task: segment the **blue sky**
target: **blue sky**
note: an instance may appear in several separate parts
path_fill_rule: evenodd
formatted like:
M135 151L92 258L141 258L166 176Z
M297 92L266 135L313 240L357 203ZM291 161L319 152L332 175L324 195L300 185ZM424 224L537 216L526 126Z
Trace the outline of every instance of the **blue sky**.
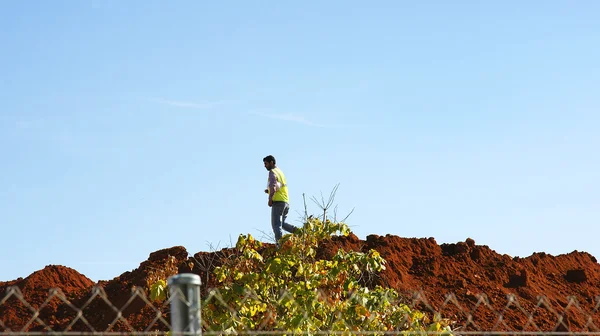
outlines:
M340 217L355 209L347 222L358 236L393 234L405 237L434 237L438 243L464 241L468 236L500 253L523 257L539 251L556 254L585 250L599 258L600 122L600 30L598 1L478 1L361 2L357 1L235 2L90 0L86 1L3 1L0 5L0 153L0 221L3 233L0 248L0 281L24 277L48 264L68 265L94 280L108 280L137 267L152 251L181 244L191 253L230 246L241 233L249 233L267 242L271 234L269 208L263 191L268 177L261 158L272 153L287 176L291 195L291 221L297 224L303 211L302 196L326 195L339 183L336 201ZM309 213L320 210L309 200Z

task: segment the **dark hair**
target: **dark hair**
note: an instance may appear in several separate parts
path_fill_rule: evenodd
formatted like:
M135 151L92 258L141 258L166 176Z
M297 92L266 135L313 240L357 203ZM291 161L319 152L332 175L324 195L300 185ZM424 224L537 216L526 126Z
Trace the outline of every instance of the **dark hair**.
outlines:
M273 155L269 155L263 158L263 162L274 162L272 163L276 164L276 160Z

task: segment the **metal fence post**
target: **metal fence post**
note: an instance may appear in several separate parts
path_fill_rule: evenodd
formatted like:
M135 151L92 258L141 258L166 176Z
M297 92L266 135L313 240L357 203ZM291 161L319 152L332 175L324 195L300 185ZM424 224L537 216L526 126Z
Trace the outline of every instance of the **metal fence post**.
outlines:
M168 278L168 286L171 298L170 306L171 308L171 322L172 332L174 336L187 335L202 335L201 324L201 313L200 290L201 279L198 275L190 273L183 273L172 276Z

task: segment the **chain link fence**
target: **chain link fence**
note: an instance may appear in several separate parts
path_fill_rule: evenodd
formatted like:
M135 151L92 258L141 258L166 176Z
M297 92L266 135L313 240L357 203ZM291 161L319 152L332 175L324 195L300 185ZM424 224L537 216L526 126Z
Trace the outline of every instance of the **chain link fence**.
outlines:
M344 316L332 316L333 321L347 326L347 331L322 330L309 332L269 329L267 322L250 327L239 327L245 320L229 307L217 289L209 289L202 296L199 276L192 274L179 274L169 278L169 292L165 300L160 302L150 300L145 289L139 287L131 289L131 294L127 299L110 297L101 286L95 286L84 295L66 294L56 288L49 291L43 299L39 294L24 295L20 288L15 286L7 287L5 293L0 293L0 334L5 335L157 335L222 335L226 334L251 335L299 335L303 334L326 335L404 335L406 323L410 323L410 316L392 330L357 330L351 321L344 321ZM600 335L600 297L584 297L566 296L558 300L539 295L533 300L520 300L518 295L510 293L503 297L489 297L483 293L472 293L460 299L453 292L442 295L430 295L421 291L416 291L391 304L402 304L425 313L432 320L438 317L447 319L453 335ZM201 311L208 307L217 307L231 310L234 317L228 327L211 325L204 321ZM263 311L265 321L277 317L277 311ZM246 300L253 293L242 293L239 300ZM297 316L298 320L312 318L305 313ZM448 332L425 332L429 334L439 334ZM410 335L423 334L411 331ZM234 325L243 331L235 331Z

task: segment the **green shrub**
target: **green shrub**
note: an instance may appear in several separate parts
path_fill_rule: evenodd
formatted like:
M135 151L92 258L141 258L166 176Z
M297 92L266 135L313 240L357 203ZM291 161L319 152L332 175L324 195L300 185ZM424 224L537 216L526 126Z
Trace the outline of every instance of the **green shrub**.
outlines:
M312 333L326 331L354 333L362 331L400 331L410 334L421 334L431 332L450 334L448 321L437 318L431 322L423 312L410 309L407 305L400 302L398 293L393 289L376 286L371 289L361 284L361 278L370 277L385 269L386 262L377 251L371 250L366 253L338 250L331 260L320 260L316 256L318 244L336 234L347 235L351 232L346 224L310 218L297 233L285 235L281 240L281 249L266 248L249 234L239 236L236 246L239 256L225 260L221 266L215 268L214 273L220 285L210 290L203 303L202 318L207 330L229 332L240 332L261 330ZM164 287L162 282L152 293L160 294Z

